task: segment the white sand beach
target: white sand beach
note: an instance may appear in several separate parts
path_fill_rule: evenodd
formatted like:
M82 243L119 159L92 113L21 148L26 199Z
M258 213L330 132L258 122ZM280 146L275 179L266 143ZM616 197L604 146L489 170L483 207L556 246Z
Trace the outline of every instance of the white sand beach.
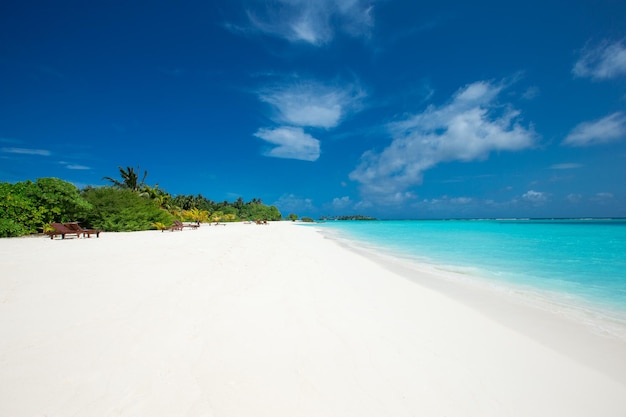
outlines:
M42 237L0 239L0 417L122 416L319 417L485 416L626 416L626 343L609 338L552 314L515 303L399 265L385 265L360 252L351 251L312 228L281 221L265 226L239 223L173 232L103 233L100 238L53 240Z

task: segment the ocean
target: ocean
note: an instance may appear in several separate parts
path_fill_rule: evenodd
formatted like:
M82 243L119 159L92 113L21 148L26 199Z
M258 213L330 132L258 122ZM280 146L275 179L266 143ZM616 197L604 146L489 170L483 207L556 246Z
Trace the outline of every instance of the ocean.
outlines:
M513 220L426 220L386 221L332 221L316 224L322 232L345 243L389 256L451 272L453 276L495 289L512 293L526 301L592 325L602 332L626 339L626 219Z

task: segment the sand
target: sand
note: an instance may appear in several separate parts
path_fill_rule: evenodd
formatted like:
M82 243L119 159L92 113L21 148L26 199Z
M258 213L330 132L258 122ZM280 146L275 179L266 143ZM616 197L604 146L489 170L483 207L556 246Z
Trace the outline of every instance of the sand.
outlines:
M239 223L173 232L103 233L100 238L53 240L41 237L0 239L0 416L151 416L288 417L303 416L394 416L626 416L626 345L555 315L437 277L430 273L380 261L365 253L355 252L323 236L314 228L283 221L265 226Z

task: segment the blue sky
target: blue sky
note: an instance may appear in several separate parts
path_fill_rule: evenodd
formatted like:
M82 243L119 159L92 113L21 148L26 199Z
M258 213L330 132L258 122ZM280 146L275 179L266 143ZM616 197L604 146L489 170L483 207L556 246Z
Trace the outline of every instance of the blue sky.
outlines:
M117 166L138 166L148 171L147 182L174 194L201 194L215 201L259 198L286 213L312 216L358 214L387 218L626 216L626 1L480 1L334 0L113 1L24 1L0 5L0 181L12 182L55 176L81 186L107 184L101 177L118 175Z

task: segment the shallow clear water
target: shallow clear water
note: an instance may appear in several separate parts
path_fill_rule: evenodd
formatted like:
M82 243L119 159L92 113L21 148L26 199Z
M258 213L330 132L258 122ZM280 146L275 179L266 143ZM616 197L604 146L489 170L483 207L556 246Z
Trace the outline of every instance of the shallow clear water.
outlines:
M604 313L611 312L612 317L626 318L626 219L585 220L473 220L379 221L336 221L316 225L335 236L406 258L490 281L499 285L525 289L545 296L554 301L587 309L591 308Z

